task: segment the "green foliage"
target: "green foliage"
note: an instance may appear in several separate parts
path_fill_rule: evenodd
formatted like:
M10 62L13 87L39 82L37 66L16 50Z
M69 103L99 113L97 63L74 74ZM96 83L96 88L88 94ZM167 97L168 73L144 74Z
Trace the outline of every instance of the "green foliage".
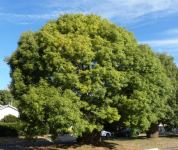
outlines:
M10 123L0 122L0 137L14 137L18 136L20 130L20 126L19 122L14 123Z
M0 90L0 103L1 105L5 105L10 103L14 100L12 94L11 95L10 91L6 90Z
M20 120L18 118L12 115L8 115L4 117L1 121L3 122L10 123L14 122L18 122Z
M49 21L42 29L37 32L29 32L23 33L19 41L17 50L13 53L8 62L11 68L12 85L11 85L14 96L20 100L19 108L22 120L26 122L26 131L30 134L36 134L50 132L54 134L66 131L72 125L74 134L79 135L83 132L91 132L95 129L100 130L105 123L112 123L120 119L119 123L126 127L139 128L144 130L148 129L151 123L155 123L165 117L167 103L172 87L159 60L148 46L143 45L139 45L132 34L124 29L113 24L106 20L94 15L71 14L62 16L56 21Z
M178 84L176 84L176 101L178 98ZM178 81L178 66L177 69L176 81Z
M169 91L171 95L169 99L168 100L167 111L166 116L162 122L166 124L168 128L175 128L178 124L178 92L178 69L174 61L173 57L166 54L157 54L157 55L161 62L165 70L167 76L170 80L173 87L171 91Z
M121 94L115 96L116 105L118 105L118 110L123 116L120 121L121 126L124 122L125 127L139 128L142 130L148 129L151 123L158 123L158 121L164 118L166 114L167 110L167 101L171 94L170 92L173 88L169 80L166 75L162 66L159 59L155 55L149 47L145 45L139 45L137 49L130 51L128 51L127 55L127 59L123 60L122 67L127 70L128 81L126 86L121 90Z
M76 95L75 93L70 90L67 90L63 91L49 85L43 81L38 84L40 85L30 87L28 92L26 93L28 94L23 95L23 101L21 102L23 106L20 105L21 119L25 121L28 117L28 121L26 121L25 128L26 134L29 136L33 136L39 134L43 134L52 133L54 137L55 135L56 137L58 133L65 133L70 129L68 128L72 127L73 133L77 136L81 134L85 129L88 125L88 122L83 119L83 115L80 111L80 109L84 107L85 104L81 101L79 99Z

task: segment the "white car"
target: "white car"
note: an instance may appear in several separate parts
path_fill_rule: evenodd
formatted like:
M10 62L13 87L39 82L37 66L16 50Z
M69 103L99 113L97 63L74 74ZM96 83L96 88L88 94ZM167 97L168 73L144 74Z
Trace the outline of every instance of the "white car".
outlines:
M101 136L104 137L111 137L112 136L111 132L103 130L101 132Z

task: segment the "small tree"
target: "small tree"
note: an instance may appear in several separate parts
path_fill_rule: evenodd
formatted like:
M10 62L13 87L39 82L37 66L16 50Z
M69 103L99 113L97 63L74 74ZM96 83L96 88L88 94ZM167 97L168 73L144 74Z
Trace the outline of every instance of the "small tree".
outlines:
M11 91L5 90L0 90L0 104L2 105L6 105L14 101L14 99L11 93L9 92Z
M10 115L5 116L1 121L3 122L10 123L18 122L19 120L16 116Z

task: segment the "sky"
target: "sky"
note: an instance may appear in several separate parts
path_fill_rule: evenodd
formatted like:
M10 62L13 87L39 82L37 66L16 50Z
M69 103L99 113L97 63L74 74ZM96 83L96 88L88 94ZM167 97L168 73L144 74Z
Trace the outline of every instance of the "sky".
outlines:
M9 73L10 71L9 67L4 60L5 58L10 56L12 52L16 50L18 41L21 34L26 31L36 31L40 29L47 21L58 18L61 15L67 13L73 13L96 14L104 18L108 19L119 26L121 26L134 33L135 36L139 43L145 43L150 45L155 52L161 52L166 53L174 57L175 62L178 66L178 6L178 0L148 0L150 1L142 0L27 0L0 0L0 89L7 89L7 88L11 81Z

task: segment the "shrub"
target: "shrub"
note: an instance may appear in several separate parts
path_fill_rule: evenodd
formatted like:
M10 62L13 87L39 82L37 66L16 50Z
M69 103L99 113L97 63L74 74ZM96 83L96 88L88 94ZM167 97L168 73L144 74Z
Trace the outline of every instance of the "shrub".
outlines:
M18 136L18 134L20 130L20 126L21 126L19 122L13 123L0 122L0 137L8 137L6 136L14 137Z
M12 115L8 115L6 116L1 120L4 122L10 123L14 122L18 122L20 120L18 118Z

